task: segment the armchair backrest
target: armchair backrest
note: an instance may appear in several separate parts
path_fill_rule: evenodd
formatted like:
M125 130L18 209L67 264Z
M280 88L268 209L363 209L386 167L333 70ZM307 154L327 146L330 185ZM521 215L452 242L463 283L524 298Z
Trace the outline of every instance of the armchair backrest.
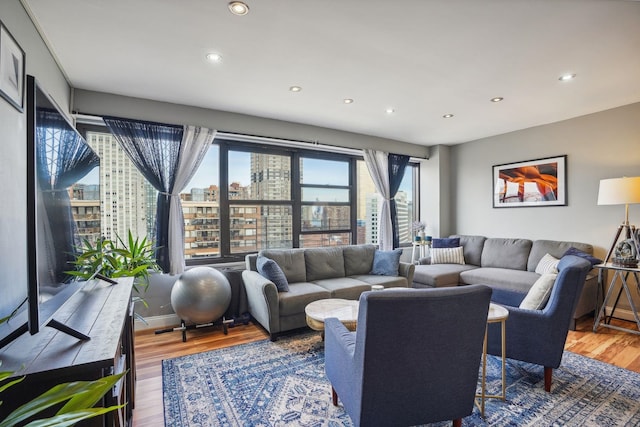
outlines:
M380 292L366 292L361 295L354 358L356 384L362 384L360 408L353 408L359 415L355 425L414 425L429 421L453 419L468 415L472 412L491 291L489 287L482 285L471 285L462 287L422 289L390 289Z

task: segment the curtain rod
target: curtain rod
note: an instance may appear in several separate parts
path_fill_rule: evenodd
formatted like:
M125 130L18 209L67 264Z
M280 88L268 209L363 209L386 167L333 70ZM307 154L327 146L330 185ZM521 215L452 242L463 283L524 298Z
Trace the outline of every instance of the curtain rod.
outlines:
M241 142L257 143L285 147L293 147L321 151L359 156L363 155L363 149L349 148L326 144L322 144L317 141L294 140L281 138L241 134L233 132L223 131L218 131L215 138L222 138L229 139ZM72 115L76 123L80 123L99 126L106 126L102 118L103 117L77 113ZM426 159L411 156L409 161L416 162Z

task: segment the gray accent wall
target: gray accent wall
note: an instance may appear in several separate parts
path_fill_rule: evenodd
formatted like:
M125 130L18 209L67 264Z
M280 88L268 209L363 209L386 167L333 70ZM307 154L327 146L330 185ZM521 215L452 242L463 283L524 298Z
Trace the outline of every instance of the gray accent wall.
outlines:
M10 313L27 295L26 196L26 113L21 113L3 99L0 99L0 157L2 164L0 168L0 182L2 198L2 207L0 211L0 268L2 284L0 282L0 318ZM64 77L32 23L28 15L18 0L1 0L0 5L0 18L26 54L26 73L35 75L63 109L67 109L69 101L69 88Z
M520 237L534 239L551 239L583 242L593 244L597 256L604 257L618 226L624 219L624 206L597 206L597 198L600 179L628 176L640 176L640 103L629 105L556 123L535 127L459 145L452 147L451 170L453 196L451 210L454 214L451 231L463 234L480 234L493 237ZM492 208L492 165L542 158L567 154L567 206L545 207ZM631 224L640 225L640 205L631 205L629 215Z
M595 255L603 259L611 245L618 226L624 221L625 206L597 206L599 179L629 176L640 176L640 102L625 106L564 121L535 127L459 145L452 147L451 167L453 224L443 235L454 231L461 234L478 234L491 237L515 237L585 242L593 245ZM492 165L561 155L567 154L567 206L547 207L492 208ZM640 205L630 205L629 222L640 227ZM620 299L621 310L616 312L616 316L633 319L625 296ZM632 292L636 306L640 307L640 299Z

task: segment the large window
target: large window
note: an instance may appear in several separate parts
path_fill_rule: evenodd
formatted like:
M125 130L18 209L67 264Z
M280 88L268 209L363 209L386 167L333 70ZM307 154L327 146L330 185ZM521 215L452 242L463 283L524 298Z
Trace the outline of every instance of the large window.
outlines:
M355 243L377 243L377 212L379 199L363 160L354 156L254 144L217 138L210 148L199 169L181 193L185 227L185 257L188 264L244 259L244 255L261 249L343 245ZM128 160L113 136L105 131L86 132L87 139L101 157L101 184L100 210L103 225L102 234L111 238L113 233L124 237L129 229L137 236L153 238L157 190L150 186ZM411 240L410 225L415 216L417 166L410 164L396 198L401 244L409 244Z

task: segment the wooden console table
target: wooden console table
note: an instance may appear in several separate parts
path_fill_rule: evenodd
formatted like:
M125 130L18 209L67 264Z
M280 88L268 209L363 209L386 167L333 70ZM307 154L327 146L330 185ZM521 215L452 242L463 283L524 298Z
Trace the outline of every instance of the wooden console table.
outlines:
M637 293L640 294L640 279L639 281L640 268L624 267L615 265L610 263L596 265L601 271L598 277L602 277L604 272L608 270L613 271L613 275L601 307L598 311L597 316L594 322L593 331L597 332L598 327L602 326L608 328L632 333L640 335L640 318L638 311L634 302L628 280L632 276L635 280ZM615 311L620 298L624 291L627 298L638 329L637 330L611 325L610 321ZM610 312L608 316L606 311L607 304L613 295L617 282L621 284Z
M1 371L14 371L16 377L26 375L25 380L4 391L1 396L3 403L0 407L0 420L14 409L59 383L83 380L95 380L114 373L129 371L111 391L104 396L100 407L128 403L124 408L86 421L81 425L106 427L131 425L134 400L135 377L132 293L133 278L123 278L115 285L97 280L88 284L68 300L54 316L56 320L89 336L90 340L82 341L48 326L35 335L25 333L0 351Z

